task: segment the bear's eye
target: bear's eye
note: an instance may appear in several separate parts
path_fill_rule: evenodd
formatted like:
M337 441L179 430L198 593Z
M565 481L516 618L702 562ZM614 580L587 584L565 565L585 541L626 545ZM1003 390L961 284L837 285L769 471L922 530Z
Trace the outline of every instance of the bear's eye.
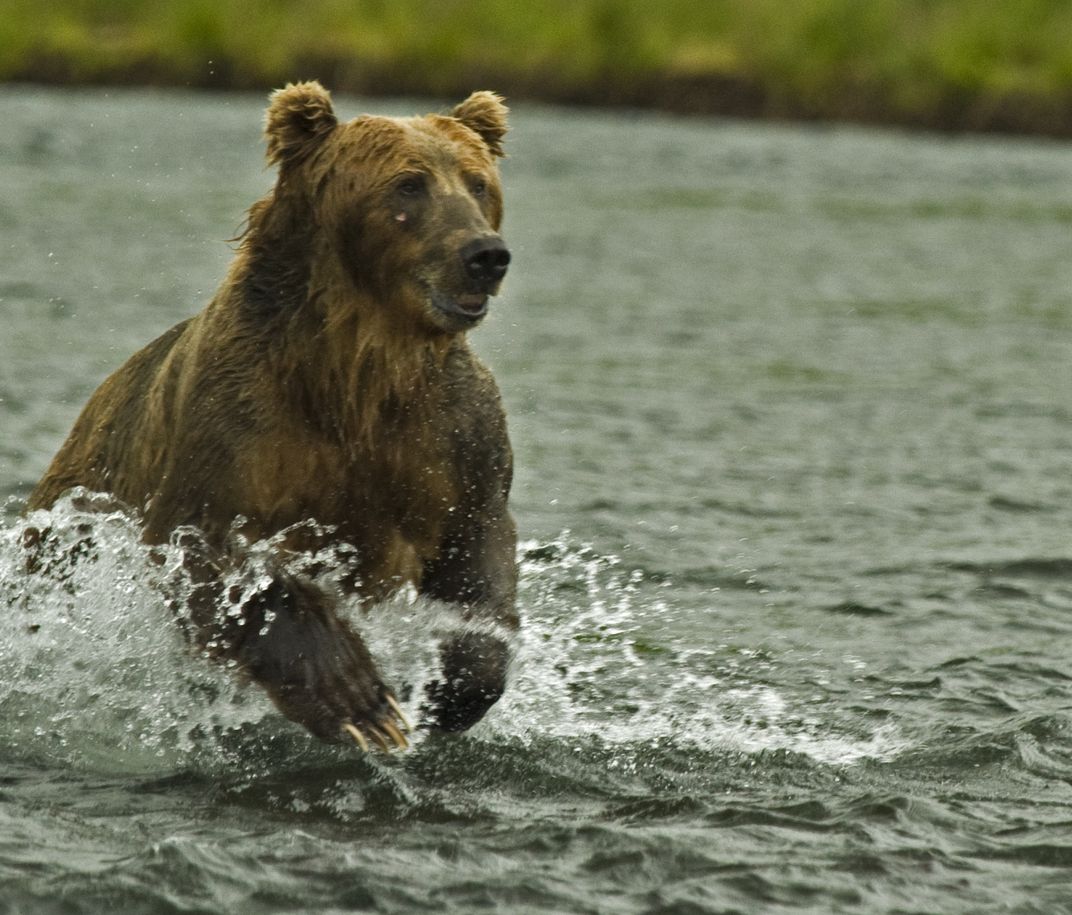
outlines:
M418 176L406 176L397 182L396 189L399 194L404 197L413 197L417 196L423 192L425 186L423 177Z
M471 191L474 197L481 198L485 197L487 193L487 182L481 178L474 178L471 183Z

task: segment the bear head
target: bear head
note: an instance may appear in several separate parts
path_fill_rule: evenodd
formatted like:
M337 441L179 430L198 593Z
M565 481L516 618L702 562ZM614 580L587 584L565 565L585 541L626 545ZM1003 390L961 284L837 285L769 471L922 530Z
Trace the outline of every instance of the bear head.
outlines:
M487 312L488 298L498 293L511 257L499 233L504 209L497 159L502 156L507 110L501 98L490 92L475 92L446 115L400 118L364 115L342 124L336 118L329 93L315 82L288 85L272 95L266 118L268 160L280 168L275 199L300 199L307 231L326 234L317 256L336 259L339 276L359 293L350 299L384 311L388 320L434 332L460 332L476 325Z

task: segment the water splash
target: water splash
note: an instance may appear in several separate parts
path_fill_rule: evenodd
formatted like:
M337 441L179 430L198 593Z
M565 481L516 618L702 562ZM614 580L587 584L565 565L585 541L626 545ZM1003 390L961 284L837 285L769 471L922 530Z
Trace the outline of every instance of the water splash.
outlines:
M165 595L182 594L182 546L147 547L136 524L121 512L89 512L71 498L0 531L0 601L6 606L0 630L0 744L13 759L103 771L137 773L262 771L351 759L352 749L323 746L280 716L259 689L245 685L220 666L198 659L165 608ZM674 613L672 583L654 580L572 539L568 532L548 543L524 542L519 550L521 627L508 693L470 735L478 742L597 739L626 756L664 745L710 752L788 750L833 764L892 755L900 746L896 733L880 729L866 734L842 733L813 714L804 714L773 685L730 678L720 648L658 639L652 621ZM408 714L416 718L424 686L437 675L439 640L460 625L456 612L407 590L367 613L349 609L387 681L399 688ZM247 595L267 584L275 543L246 544L250 560L230 576L229 587ZM328 587L348 557L330 552L299 560ZM27 523L46 533L34 561L22 541Z
M196 758L213 740L269 717L271 704L217 667L195 661L179 627L167 618L160 584L178 558L172 551L153 551L141 542L139 527L121 512L86 512L68 497L49 512L35 512L26 522L43 536L31 550L24 543L25 524L16 524L0 532L0 599L6 607L0 631L0 663L4 673L0 697L0 742L20 759L123 772L164 772L196 765Z
M482 725L502 736L580 738L596 734L604 744L639 750L668 745L716 753L729 750L749 753L782 750L803 754L821 763L847 764L866 758L888 759L904 748L905 742L892 726L844 731L769 684L742 678L723 646L659 637L661 620L678 615L672 582L625 566L619 557L598 554L591 546L575 541L568 532L548 543L525 542L520 549L520 602L526 614L511 688ZM750 665L762 673L762 662ZM717 619L717 606L708 613Z

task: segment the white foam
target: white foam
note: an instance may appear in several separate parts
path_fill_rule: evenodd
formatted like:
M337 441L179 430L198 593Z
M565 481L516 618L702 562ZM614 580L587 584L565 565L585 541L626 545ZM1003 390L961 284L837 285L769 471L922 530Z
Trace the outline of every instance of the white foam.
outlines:
M348 752L325 747L282 718L259 689L242 685L226 669L196 657L166 607L165 594L182 593L182 554L176 545L157 550L154 562L136 524L121 513L86 513L67 500L0 531L0 600L7 604L0 627L0 741L16 759L115 772L158 772L297 764ZM718 647L672 644L653 652L644 637L645 620L660 612L664 586L646 583L642 574L573 541L568 533L547 544L525 543L520 548L522 631L514 638L515 656L508 692L471 734L476 740L588 739L629 750L664 744L701 750L755 752L785 749L823 762L844 764L867 758L888 758L904 746L892 728L846 734L766 684L728 683L716 674ZM399 689L407 715L415 720L425 685L437 675L439 640L461 624L454 610L417 597L410 589L365 614L350 610L386 680ZM274 543L247 545L251 561L233 575L232 585L249 592L266 585ZM27 522L49 532L43 556L57 562L51 570L26 571L27 553L19 541ZM326 587L341 556L316 556ZM76 563L63 559L71 551L84 554Z
M573 739L596 736L606 745L637 749L665 745L715 752L757 753L781 750L802 754L822 763L849 764L865 759L889 759L908 744L892 725L847 734L806 706L795 702L768 684L741 685L710 672L725 667L721 648L678 643L653 653L647 642L645 622L667 610L658 586L647 585L641 572L624 568L619 558L598 555L587 545L575 543L567 532L549 545L523 544L520 601L528 616L520 634L511 687L477 730L476 734ZM532 554L554 557L550 562L523 559ZM703 608L704 616L717 618L717 608Z

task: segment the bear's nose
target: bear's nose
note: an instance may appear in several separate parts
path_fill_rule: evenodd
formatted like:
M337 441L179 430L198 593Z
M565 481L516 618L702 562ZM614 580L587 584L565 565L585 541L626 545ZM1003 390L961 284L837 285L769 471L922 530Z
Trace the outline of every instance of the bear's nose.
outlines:
M466 271L471 278L482 283L491 284L497 283L503 279L511 259L511 254L500 237L494 236L478 239L466 245L461 252Z

